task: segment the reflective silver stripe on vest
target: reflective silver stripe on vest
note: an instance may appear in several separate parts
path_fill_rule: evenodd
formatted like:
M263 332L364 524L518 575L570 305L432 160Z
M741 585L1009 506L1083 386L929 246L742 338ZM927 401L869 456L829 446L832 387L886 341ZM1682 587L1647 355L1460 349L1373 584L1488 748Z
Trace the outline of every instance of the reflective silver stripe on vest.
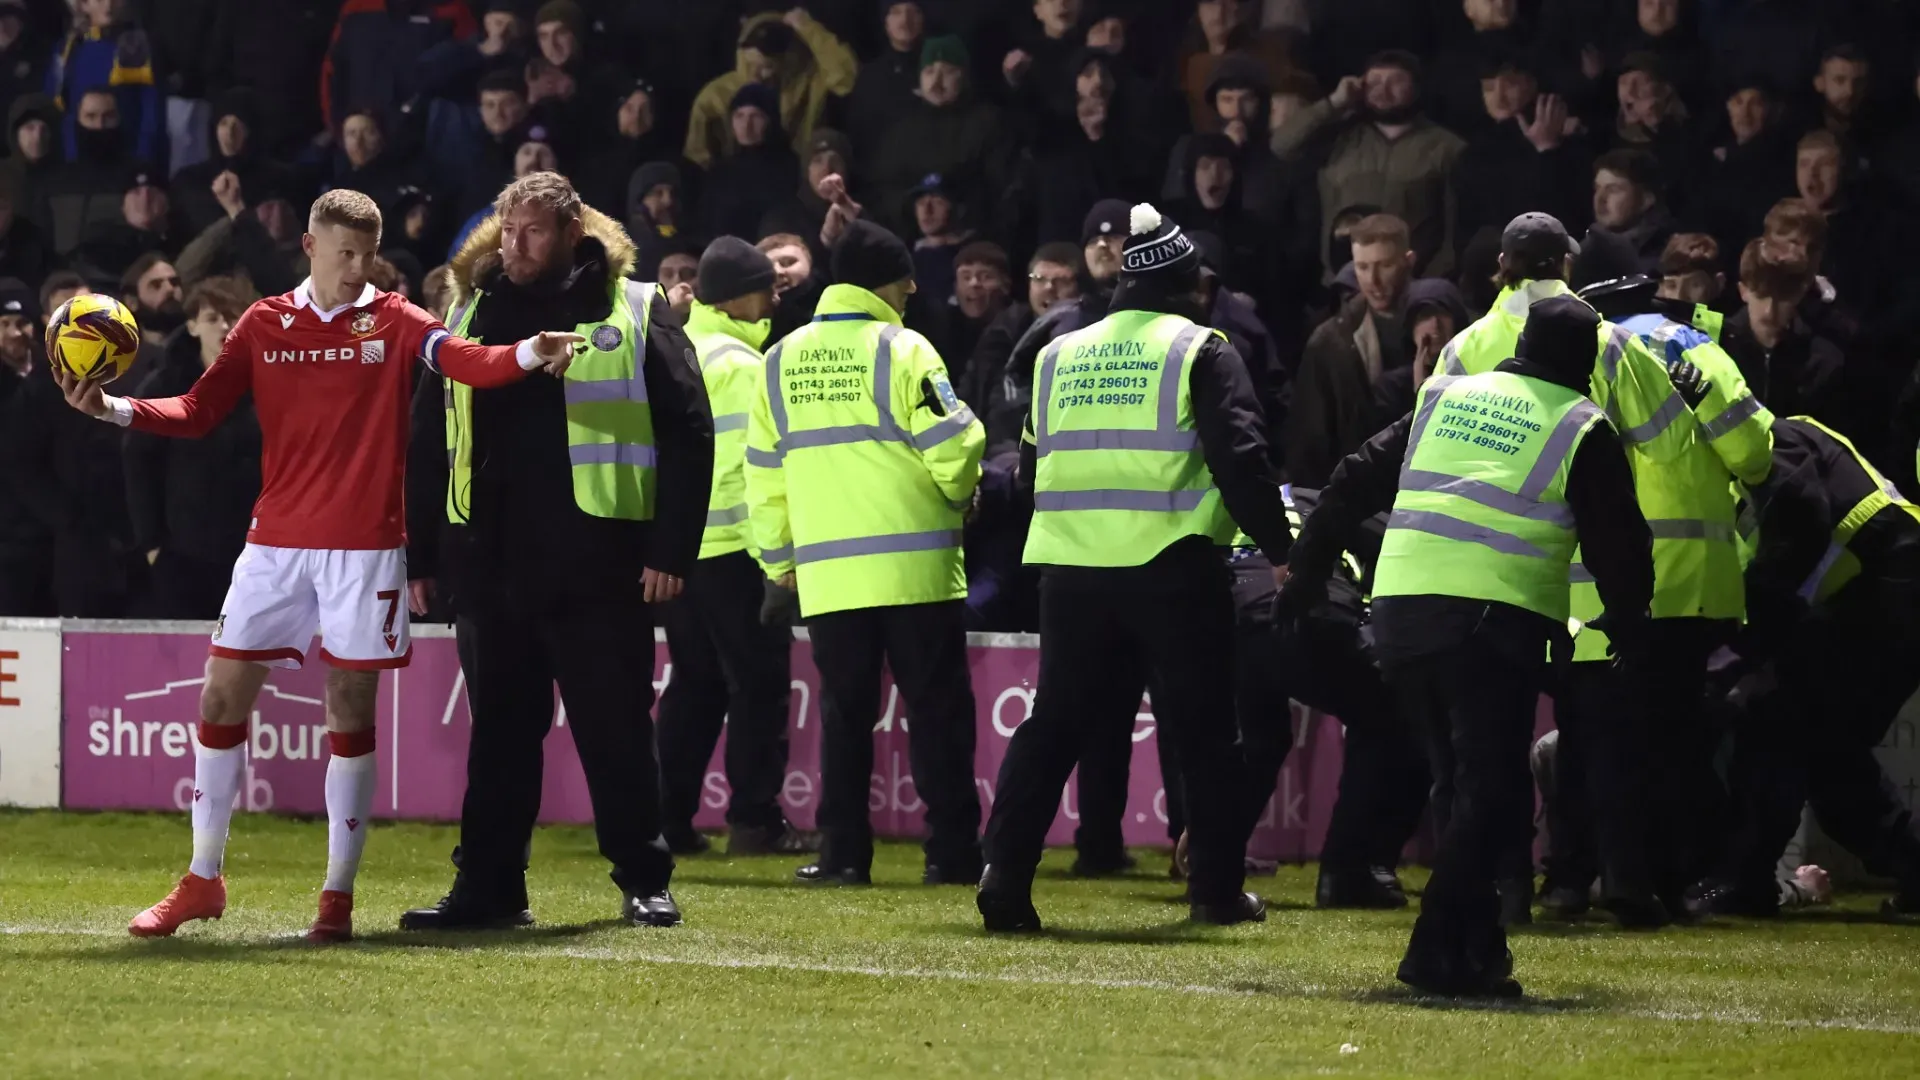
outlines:
M1483 545L1504 554L1526 557L1548 559L1553 557L1549 552L1521 538L1441 513L1430 511L1397 509L1389 516L1389 528L1398 528L1427 533L1449 539Z
M746 521L748 517L748 508L744 503L718 510L710 510L707 515L705 523L707 527L719 527L733 525Z
M867 442L896 441L890 432L877 425L846 425L841 426L811 429L792 432L782 440L783 451Z
M1176 334L1165 356L1161 373L1155 427L1151 429L1082 429L1054 434L1045 425L1047 403L1051 401L1055 366L1061 341L1056 340L1044 355L1035 396L1039 404L1035 428L1036 458L1057 450L1105 449L1191 451L1199 445L1194 431L1181 432L1178 425L1178 397L1184 357L1196 338L1207 330L1193 323Z
M716 434L745 430L748 425L748 413L743 413L718 414L713 417L713 429Z
M871 555L941 550L958 547L962 537L961 530L935 530L924 532L890 534L821 542L796 546L793 551L795 562L800 564Z
M1619 364L1633 336L1632 332L1614 324L1609 331L1608 340L1602 351L1600 358L1603 377L1607 383L1612 384L1616 378Z
M1460 359L1457 343L1460 338L1456 337L1443 346L1440 356L1440 371L1447 376L1461 376L1467 374L1465 367Z
M1699 427L1701 434L1708 441L1713 441L1732 431L1745 421L1758 413L1763 407L1758 398L1749 394L1728 406L1722 413L1710 420L1702 422Z
M768 468L781 468L784 460L784 451L765 451L749 446L746 451L746 462L757 467Z
M1056 363L1063 339L1056 339L1046 347L1041 356L1038 379L1035 392L1035 406L1034 437L1036 448L1036 455L1045 453L1049 437L1048 411Z
M1115 510L1130 511L1180 513L1195 511L1214 488L1170 492L1122 489L1094 489L1090 490L1035 492L1035 509L1041 511Z
M784 393L780 372L781 361L784 342L776 345L765 357L765 377L770 409L776 432L776 451L783 450L789 427Z
M728 342L715 347L708 355L701 360L701 366L703 370L722 357L734 353L744 353L750 356L754 355L753 350L742 344L735 342Z
M457 309L453 311L447 325L451 328L457 328L461 326L474 306L479 301L480 292L475 292Z
M1570 529L1575 526L1571 508L1564 504L1542 502L1522 494L1517 494L1484 481L1422 470L1403 470L1399 490L1424 492L1458 497L1497 511Z
M600 380L564 380L565 401L569 404L616 401L648 402L645 378L637 373L632 378Z
M1594 584L1595 580L1591 572L1580 562L1574 562L1569 565L1569 584Z
M1838 544L1830 543L1822 558L1798 590L1798 595L1804 600L1812 602L1818 593L1819 585L1845 552L1845 548Z
M570 463L575 466L608 464L650 468L655 465L655 449L651 446L626 443L598 443L594 444L577 444L569 446Z
M1649 519L1648 525L1653 536L1657 539L1691 539L1733 542L1736 534L1734 526L1730 523L1695 519Z
M1589 401L1577 401L1558 422L1546 441L1519 490L1521 496L1536 501L1543 497L1560 467L1570 456L1583 433L1602 416L1601 410Z
M954 438L964 435L974 421L974 415L968 407L963 406L959 411L937 423L920 434L911 437L911 445L923 452Z
M1406 486L1406 478L1410 472L1414 446L1420 441L1437 410L1441 394L1462 376L1454 375L1433 376L1419 391L1419 403L1410 426L1406 452L1401 473L1401 486Z
M763 562L769 564L775 564L791 560L794 554L794 547L790 544L779 548L763 550L760 556Z
M1050 450L1141 450L1190 451L1199 445L1196 431L1176 431L1169 433L1156 430L1122 429L1088 429L1059 432L1049 437L1048 442Z
M1671 393L1646 422L1620 431L1622 440L1630 444L1646 443L1658 437L1682 415L1688 411L1685 403L1677 391Z

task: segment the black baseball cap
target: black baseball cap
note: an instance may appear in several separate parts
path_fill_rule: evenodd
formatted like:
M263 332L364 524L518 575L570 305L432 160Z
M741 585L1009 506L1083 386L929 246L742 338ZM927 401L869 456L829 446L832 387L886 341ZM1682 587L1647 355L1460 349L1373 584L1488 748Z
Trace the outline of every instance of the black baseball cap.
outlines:
M1570 235L1561 221L1552 215L1540 212L1527 212L1513 219L1502 232L1501 254L1526 266L1532 266L1555 261L1564 256L1580 254L1580 245Z

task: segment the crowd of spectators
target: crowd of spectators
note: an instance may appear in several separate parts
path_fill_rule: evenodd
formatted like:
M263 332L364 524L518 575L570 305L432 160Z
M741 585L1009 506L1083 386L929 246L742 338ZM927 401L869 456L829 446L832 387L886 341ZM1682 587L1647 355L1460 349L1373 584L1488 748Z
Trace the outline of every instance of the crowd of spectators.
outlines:
M1247 358L1274 430L1275 466L1308 487L1405 406L1443 342L1491 303L1499 228L1529 209L1626 239L1664 290L1725 315L1722 342L1775 413L1818 416L1911 482L1920 424L1896 403L1911 380L1920 284L1905 262L1920 215L1920 7L1900 0L812 0L802 8L770 0L0 0L0 91L8 123L0 177L0 614L212 616L257 483L258 431L243 409L204 447L137 438L65 410L45 373L38 328L60 301L82 290L117 294L140 318L147 345L118 391L152 396L185 388L249 298L288 291L305 275L299 241L308 200L334 186L371 194L387 220L382 282L433 308L446 264L512 177L555 168L633 235L644 279L690 283L703 245L721 234L754 240L779 269L774 339L811 317L836 239L855 218L880 222L911 242L919 287L906 321L937 345L1002 461L1016 438L1039 320L1084 326L1105 312L1131 202L1154 200L1202 249L1214 322ZM1007 570L986 542L975 568L985 594ZM982 624L1018 625L1018 604Z

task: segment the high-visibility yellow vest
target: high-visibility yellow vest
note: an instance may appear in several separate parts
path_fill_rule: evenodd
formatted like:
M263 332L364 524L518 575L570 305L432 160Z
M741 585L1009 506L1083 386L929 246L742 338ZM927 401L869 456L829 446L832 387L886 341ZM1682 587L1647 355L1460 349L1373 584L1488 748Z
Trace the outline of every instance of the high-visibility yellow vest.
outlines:
M836 284L823 292L813 322L794 331L769 351L749 419L745 472L750 526L769 577L795 572L803 617L843 610L945 601L965 597L962 519L979 481L984 428L956 395L937 351L920 335L902 327L899 314L868 289Z
M1564 623L1568 615L1568 572L1578 537L1565 490L1569 466L1588 431L1605 420L1602 410L1583 394L1546 381L1504 371L1474 376L1437 376L1423 387L1414 417L1399 487L1373 579L1373 598L1403 595L1445 595L1508 603Z
M1124 310L1054 341L1039 357L1030 429L1036 452L1035 512L1023 555L1027 564L1098 567L1140 566L1183 537L1197 534L1225 546L1236 532L1203 457L1194 423L1189 379L1195 356L1211 331L1179 316Z
M574 498L581 511L597 517L630 520L652 520L656 487L653 429L644 376L638 361L644 353L650 306L658 286L615 278L608 286L612 308L606 319L572 328L588 342L564 374L565 413ZM464 523L470 519L474 437L473 388L447 379L443 393L450 474L446 508L450 521ZM465 337L484 292L476 292L455 318L452 333Z
M708 559L740 551L758 551L751 544L744 472L748 419L754 397L763 389L764 361L759 349L769 332L769 322L744 323L709 305L694 303L685 328L696 351L712 409L715 438L713 474L708 512L699 558Z
M1799 589L1799 595L1810 603L1822 603L1831 597L1862 573L1861 563L1848 549L1851 542L1865 524L1883 510L1897 505L1920 521L1920 509L1905 498L1895 485L1875 468L1846 437L1807 415L1791 418L1817 429L1846 449L1876 487L1843 514L1834 526L1827 552Z
M1654 618L1693 617L1735 621L1746 616L1745 596L1732 481L1757 485L1771 472L1773 416L1749 390L1734 360L1698 325L1684 325L1653 313L1625 318L1619 325L1633 333L1671 368L1684 364L1699 368L1708 380L1708 393L1691 411L1695 421L1694 445L1676 462L1655 464L1630 454L1638 500L1654 537L1655 591L1651 610ZM1584 625L1599 617L1603 609L1590 577L1575 567L1572 615ZM1603 635L1583 628L1577 632L1574 659L1580 661L1606 659L1608 645ZM1694 321L1718 327L1696 309Z

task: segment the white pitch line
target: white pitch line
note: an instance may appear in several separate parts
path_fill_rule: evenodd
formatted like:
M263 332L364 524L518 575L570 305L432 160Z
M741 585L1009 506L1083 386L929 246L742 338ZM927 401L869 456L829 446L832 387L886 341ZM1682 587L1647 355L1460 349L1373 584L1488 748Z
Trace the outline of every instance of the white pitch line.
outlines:
M1273 991L1245 982L1235 985L1201 984L1166 981L924 968L833 964L771 956L687 956L572 947L558 948L535 945L501 950L503 956L696 967L719 970L768 971L967 983L987 983L1114 990L1142 990L1195 995L1250 997L1272 996ZM1674 1023L1704 1023L1809 1030L1835 1030L1920 1037L1920 1025L1848 1019L1775 1018L1753 1013L1643 1009L1561 1007L1535 1001L1512 1002L1494 1001L1460 1006L1492 1012L1577 1018L1610 1016ZM29 925L0 925L0 936L72 936L126 938L125 930ZM1285 986L1283 995L1339 1003L1355 1003L1342 991L1312 984ZM1415 1006L1430 1000L1409 995L1404 1005Z

